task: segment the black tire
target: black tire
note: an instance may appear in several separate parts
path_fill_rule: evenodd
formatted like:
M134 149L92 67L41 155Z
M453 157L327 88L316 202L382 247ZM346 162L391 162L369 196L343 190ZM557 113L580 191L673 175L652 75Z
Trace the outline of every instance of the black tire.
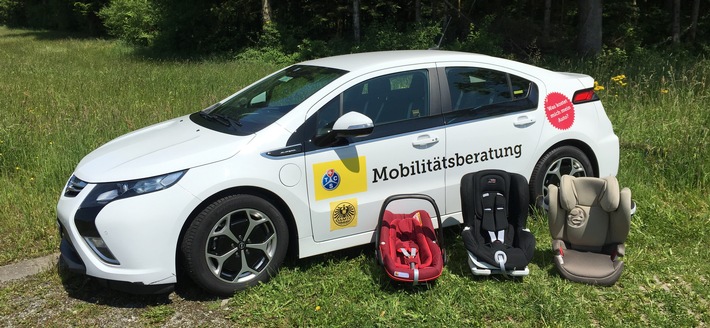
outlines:
M236 291L242 290L268 280L277 273L284 260L289 242L288 227L282 215L275 206L264 199L256 196L242 194L228 196L217 200L202 211L189 226L182 240L181 248L185 261L185 269L194 282L210 293L222 296L231 296Z
M533 171L529 185L531 200L537 207L542 207L543 200L547 195L548 185L553 184L559 186L561 175L572 175L577 177L590 176L595 176L594 170L591 162L582 150L572 146L561 146L548 152L540 158Z

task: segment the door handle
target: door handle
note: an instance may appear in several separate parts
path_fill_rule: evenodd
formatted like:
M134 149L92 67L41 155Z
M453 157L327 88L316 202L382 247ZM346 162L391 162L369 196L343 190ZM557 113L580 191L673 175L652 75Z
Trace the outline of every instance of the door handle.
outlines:
M536 120L534 117L524 116L519 116L513 124L517 127L525 127L530 125L536 122Z
M416 140L412 142L412 145L416 147L422 147L437 143L439 142L439 138L434 136L434 137L427 135L420 135Z

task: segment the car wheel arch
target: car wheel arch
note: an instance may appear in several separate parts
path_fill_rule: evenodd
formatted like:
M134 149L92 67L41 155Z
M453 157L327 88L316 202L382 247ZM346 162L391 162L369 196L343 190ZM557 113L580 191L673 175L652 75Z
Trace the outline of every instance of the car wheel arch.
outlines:
M175 247L176 265L179 272L183 264L181 248L180 246L187 230L198 215L206 208L219 199L229 196L243 194L250 195L262 198L273 204L281 214L285 220L288 228L289 238L289 243L286 258L297 258L299 253L298 250L298 232L293 213L283 199L274 193L266 189L253 186L241 186L227 189L216 193L202 201L199 205L194 208L183 224Z
M555 143L547 148L534 158L533 164L537 163L544 156L554 150L561 147L567 146L571 146L577 148L585 154L590 161L592 165L595 175L599 175L599 166L597 157L592 149L588 144L583 141L576 139L565 139ZM532 170L527 174L531 178L533 173Z
M553 144L542 152L536 158L531 172L529 172L530 194L530 200L532 205L542 208L542 198L537 197L540 195L544 195L544 192L538 188L537 184L540 178L538 170L540 165L544 165L543 162L547 162L551 156L559 156L560 152L565 152L569 154L570 151L579 151L588 162L589 168L592 172L592 176L598 177L599 173L599 166L597 157L589 145L582 141L574 139L566 139Z

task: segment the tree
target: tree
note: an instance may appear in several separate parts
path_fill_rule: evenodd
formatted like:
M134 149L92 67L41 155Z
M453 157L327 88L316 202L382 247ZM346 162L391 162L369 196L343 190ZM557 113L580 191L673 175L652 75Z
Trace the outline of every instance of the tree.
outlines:
M680 24L680 0L675 0L673 1L672 20L672 44L676 44L680 43L680 29L681 31Z
M353 32L354 42L359 43L361 39L360 18L360 1L358 0L353 0Z
M698 24L699 11L700 5L700 0L694 0L693 5L691 16L690 38L690 42L695 42L697 34Z
M550 38L550 27L551 5L552 0L545 0L544 9L543 30L543 41L544 43L548 43Z
M578 0L579 14L577 49L578 53L584 56L590 55L595 56L601 52L602 44L602 0Z
M271 14L271 9L270 0L262 0L262 23L265 25L271 22L272 19Z

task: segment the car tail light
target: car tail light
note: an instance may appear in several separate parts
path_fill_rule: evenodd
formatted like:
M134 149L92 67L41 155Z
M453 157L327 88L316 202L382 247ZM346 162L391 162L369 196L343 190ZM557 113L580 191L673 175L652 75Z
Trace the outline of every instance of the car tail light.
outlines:
M587 89L579 90L574 93L573 100L573 104L579 104L593 101L600 100L599 99L595 92L594 88L591 88Z

